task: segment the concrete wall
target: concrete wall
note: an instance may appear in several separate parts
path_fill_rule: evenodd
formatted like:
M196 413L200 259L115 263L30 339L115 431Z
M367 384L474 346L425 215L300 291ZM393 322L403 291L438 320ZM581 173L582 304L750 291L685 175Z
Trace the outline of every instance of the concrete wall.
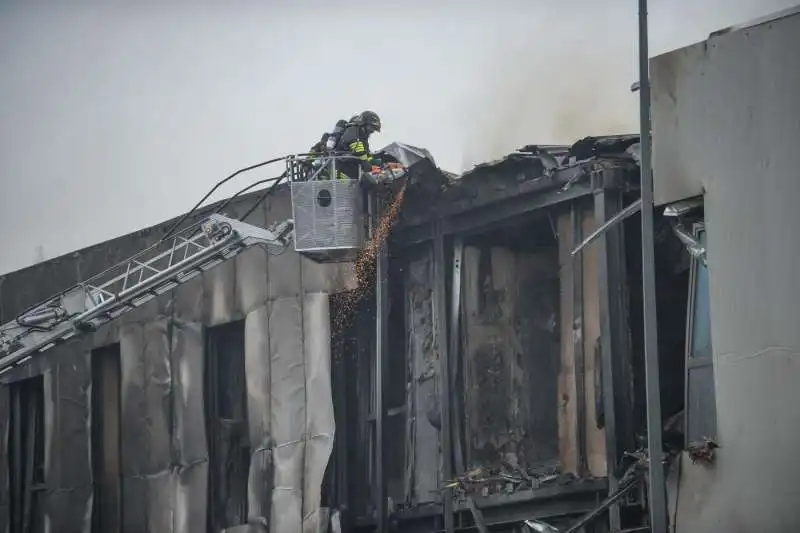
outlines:
M796 15L711 38L706 42L653 59L655 179L658 202L667 202L704 191L711 307L710 312L714 363L719 450L714 466L694 465L684 459L678 504L678 532L757 531L786 532L800 530L800 464L796 459L800 438L800 332L796 319L800 297L800 243L796 235L800 222L800 173L795 155L800 141L800 67L795 54L800 48L800 16Z
M249 516L257 523L271 522L270 533L316 531L322 479L333 444L334 425L330 386L330 335L328 295L349 285L349 265L318 265L289 250L280 256L270 256L260 248L254 248L93 334L54 350L22 373L45 373L47 450L45 511L49 532L83 531L91 517L93 479L90 456L91 393L90 353L93 348L119 342L122 356L122 494L125 531L170 532L205 531L207 493L208 455L203 414L203 328L244 318L247 403L251 456L248 486ZM163 236L163 225L124 237L0 278L0 319L7 322L25 307L134 253ZM246 220L259 226L291 216L288 189L283 189ZM6 385L0 387L0 437L7 434ZM235 217L253 204L252 197L232 205L226 213ZM0 499L0 531L7 517L6 499ZM4 437L0 446L0 462L5 466L7 448ZM5 492L5 469L0 467L0 494Z

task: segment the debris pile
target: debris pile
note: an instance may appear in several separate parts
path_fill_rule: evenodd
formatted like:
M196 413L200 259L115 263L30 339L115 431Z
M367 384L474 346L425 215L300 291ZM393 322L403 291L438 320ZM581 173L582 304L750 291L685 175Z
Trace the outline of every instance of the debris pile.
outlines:
M688 444L687 449L688 454L693 463L702 462L702 463L711 464L714 460L715 451L719 446L716 442L708 438L704 438L700 441L692 442Z
M534 489L547 485L566 485L579 479L572 474L562 474L556 466L544 469L529 469L515 468L505 463L498 466L481 466L468 470L446 485L446 488L452 488L469 495L484 496L497 493L512 493L522 490Z

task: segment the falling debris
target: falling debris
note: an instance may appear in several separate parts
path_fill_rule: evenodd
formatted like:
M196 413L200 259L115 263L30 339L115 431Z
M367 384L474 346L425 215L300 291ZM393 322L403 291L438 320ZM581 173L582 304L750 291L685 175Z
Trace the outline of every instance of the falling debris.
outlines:
M381 216L370 239L360 251L353 265L353 270L357 284L354 290L341 294L341 306L342 312L335 316L333 328L334 337L339 343L343 333L350 326L362 299L369 293L373 286L375 272L378 253L398 219L400 210L404 201L407 181L392 199L388 207Z

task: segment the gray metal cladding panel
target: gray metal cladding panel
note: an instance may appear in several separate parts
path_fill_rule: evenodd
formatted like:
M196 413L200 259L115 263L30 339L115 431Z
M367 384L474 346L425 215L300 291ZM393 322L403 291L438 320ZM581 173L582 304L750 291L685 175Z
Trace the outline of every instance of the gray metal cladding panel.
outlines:
M91 521L91 510L92 486L86 486L66 489L35 493L38 499L40 509L44 508L44 512L40 511L33 512L33 531L46 531L50 533L68 533L88 531L87 517Z
M357 249L361 247L362 237L361 189L358 180L319 180L304 182L296 182L291 185L293 213L295 228L295 250L300 251L316 251L332 249Z
M10 416L9 387L5 385L0 385L0 531L6 531L9 524L10 501L8 471L9 460L8 453L8 435Z
M63 359L58 362L52 374L53 406L53 419L57 422L46 429L45 435L51 433L54 437L46 439L49 443L50 457L47 477L49 486L70 490L77 487L91 486L92 482L90 451L90 405L89 388L91 377L88 354L76 350L75 353L62 355Z

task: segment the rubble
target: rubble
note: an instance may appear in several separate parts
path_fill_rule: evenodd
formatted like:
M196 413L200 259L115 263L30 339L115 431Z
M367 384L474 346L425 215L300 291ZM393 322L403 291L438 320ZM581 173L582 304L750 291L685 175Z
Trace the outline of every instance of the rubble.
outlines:
M463 496L475 495L483 497L498 493L513 493L518 491L535 489L548 485L564 485L578 481L580 478L570 473L561 473L557 467L521 469L513 467L507 463L494 466L478 466L459 475L453 480L446 484L445 488L453 488Z
M700 441L691 442L687 446L687 452L693 464L700 462L708 464L714 463L715 451L719 446L714 440L706 437L705 437Z

